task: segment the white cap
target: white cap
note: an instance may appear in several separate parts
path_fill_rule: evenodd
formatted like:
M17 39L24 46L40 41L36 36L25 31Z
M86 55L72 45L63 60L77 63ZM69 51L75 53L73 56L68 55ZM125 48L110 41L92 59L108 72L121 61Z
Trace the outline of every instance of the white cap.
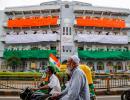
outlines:
M76 55L74 55L70 57L76 64L79 64L80 60L78 56Z

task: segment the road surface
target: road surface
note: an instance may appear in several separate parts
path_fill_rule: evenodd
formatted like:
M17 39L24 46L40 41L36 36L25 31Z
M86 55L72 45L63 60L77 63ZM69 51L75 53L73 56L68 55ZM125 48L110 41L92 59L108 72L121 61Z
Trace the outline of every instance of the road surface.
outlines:
M120 97L121 96L99 96L98 95L97 100L121 100ZM19 97L10 97L0 96L0 100L20 100Z

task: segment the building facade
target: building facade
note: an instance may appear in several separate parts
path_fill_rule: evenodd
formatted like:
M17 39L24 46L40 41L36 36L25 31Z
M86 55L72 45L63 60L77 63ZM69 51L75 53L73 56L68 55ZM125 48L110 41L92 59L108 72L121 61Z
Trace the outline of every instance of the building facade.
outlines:
M58 1L45 2L41 4L36 6L16 7L4 8L6 9L0 12L0 47L1 45L0 52L0 60L1 70L12 70L12 67L9 66L10 61L15 63L15 59L21 63L17 68L17 63L15 67L14 65L16 71L23 71L28 70L31 68L42 69L48 62L49 54L52 53L56 55L60 60L60 61L64 63L70 55L77 54L81 58L81 62L86 64L93 68L96 72L119 71L127 71L129 64L129 50L130 48L129 43L129 39L130 23L129 19L130 11L129 9L113 8L101 7L97 7L87 3L73 1L69 2L70 1L66 1L56 0Z

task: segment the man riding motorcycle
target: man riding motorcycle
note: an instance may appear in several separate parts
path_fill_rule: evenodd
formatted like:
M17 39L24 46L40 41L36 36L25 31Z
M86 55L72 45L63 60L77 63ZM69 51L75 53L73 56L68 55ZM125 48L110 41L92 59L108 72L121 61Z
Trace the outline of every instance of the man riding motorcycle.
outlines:
M46 92L45 92L45 88L46 90L49 89L49 91L52 89L50 88L49 88L48 84L50 83L47 82L49 82L48 79L49 81L52 75L53 75L57 76L55 74L54 67L50 66L51 68L47 68L47 72L46 70L47 74L47 75L46 79L45 77L43 78L45 79L41 80L45 82L48 83L47 85L42 86L44 85L42 85L38 88L36 88L32 89L36 92L33 92L33 94L34 98L36 97L36 93L38 95L42 95L40 97L45 98L53 95L57 94L57 91L54 92L49 92L49 94L44 95L46 94L41 94L44 93L48 93ZM87 66L83 64L81 65L80 66L80 67L84 72L86 76L86 77L88 80L89 85L90 89L91 96L91 100L95 100L96 95L95 97L95 95L93 82L91 73L91 69ZM24 100L33 100L31 99L21 99ZM52 71L49 71L49 69L51 70L52 69ZM39 98L39 96L37 96L38 98ZM39 100L41 99L37 99L37 100ZM65 64L64 67L66 66ZM58 92L60 92L59 90ZM43 98L42 100L44 100ZM62 68L62 65L61 66ZM59 82L58 83L59 85ZM35 100L36 100L36 99L34 99Z
M48 84L41 86L40 86L37 88L33 88L31 89L27 88L26 87L25 92L27 91L29 95L30 93L30 97L27 97L30 99L23 99L25 97L22 95L27 93L21 93L21 96L20 96L22 99L23 100L45 100L45 98L47 98L51 96L55 95L55 93L60 93L61 92L61 88L60 83L58 78L55 74L55 70L54 67L50 66L48 66L47 70L48 76L48 80L49 78L48 83ZM49 90L49 93L48 94L44 94L42 91L43 90L47 90L45 89ZM33 94L32 92L33 90Z

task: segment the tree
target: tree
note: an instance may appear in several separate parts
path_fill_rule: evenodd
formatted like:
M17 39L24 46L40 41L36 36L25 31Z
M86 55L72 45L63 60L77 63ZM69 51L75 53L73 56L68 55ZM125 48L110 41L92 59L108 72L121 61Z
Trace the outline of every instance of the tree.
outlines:
M16 56L13 56L7 59L7 65L12 67L13 71L17 70L16 69L16 67L20 66L21 62L22 63L20 58Z

